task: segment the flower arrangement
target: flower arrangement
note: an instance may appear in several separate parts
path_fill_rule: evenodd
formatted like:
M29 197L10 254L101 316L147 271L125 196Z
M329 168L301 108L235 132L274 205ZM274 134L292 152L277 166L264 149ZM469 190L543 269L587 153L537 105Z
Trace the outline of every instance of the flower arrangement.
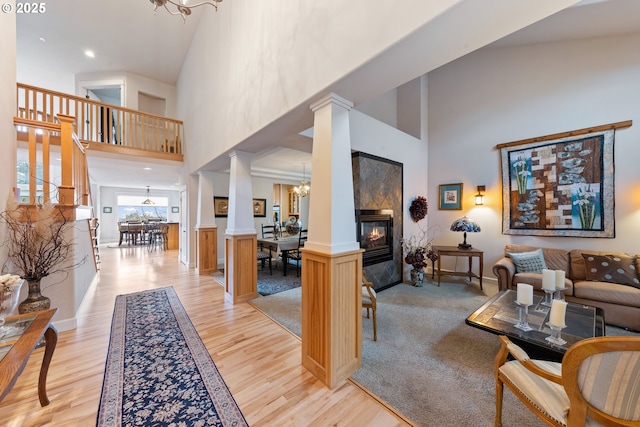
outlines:
M413 270L421 270L427 266L427 260L436 261L439 256L432 249L431 240L426 238L426 232L418 225L421 231L420 236L413 236L408 239L403 239L401 242L405 256L404 261L408 264L412 265ZM428 210L428 204L426 198L422 196L417 196L412 201L409 208L410 215L413 221L417 223L426 217Z
M418 238L415 236L410 237L412 238L402 240L402 245L405 256L404 261L408 264L412 266L414 270L421 270L427 266L428 259L434 262L438 259L437 253L433 251L431 241L423 238Z

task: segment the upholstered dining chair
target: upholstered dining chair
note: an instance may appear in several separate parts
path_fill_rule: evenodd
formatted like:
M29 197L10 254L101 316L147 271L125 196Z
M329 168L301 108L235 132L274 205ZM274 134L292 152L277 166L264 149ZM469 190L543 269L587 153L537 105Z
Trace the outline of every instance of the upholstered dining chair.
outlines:
M377 296L372 283L365 276L365 270L362 270L362 307L367 310L367 318L369 318L369 309L372 313L373 327L373 340L377 342L377 326L376 322Z
M564 355L562 363L532 360L523 349L504 336L499 336L502 345L495 359L494 370L496 381L496 426L501 426L503 386L507 386L533 413L550 426L580 427L585 426L640 426L640 338L620 336L600 337L585 339L571 346ZM514 360L507 360L510 354Z

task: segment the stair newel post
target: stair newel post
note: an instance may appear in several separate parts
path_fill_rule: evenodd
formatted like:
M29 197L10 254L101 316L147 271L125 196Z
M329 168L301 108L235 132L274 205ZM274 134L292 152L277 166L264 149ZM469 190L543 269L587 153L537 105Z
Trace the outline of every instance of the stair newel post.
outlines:
M61 127L61 183L58 189L58 199L59 205L68 206L75 206L75 189L73 181L73 170L74 162L73 155L75 142L73 140L73 125L76 117L60 114L57 116L60 121Z

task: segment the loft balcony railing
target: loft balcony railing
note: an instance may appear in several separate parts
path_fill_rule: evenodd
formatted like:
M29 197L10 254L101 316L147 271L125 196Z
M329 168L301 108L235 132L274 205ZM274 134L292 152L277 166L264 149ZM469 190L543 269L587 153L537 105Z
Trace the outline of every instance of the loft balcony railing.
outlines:
M19 131L27 135L28 154L26 163L27 167L22 171L25 176L19 177L20 200L24 205L49 204L56 204L58 208L70 212L65 216L69 219L75 219L75 208L82 206L89 206L91 195L85 147L73 132L74 117L62 115L56 115L56 123L48 122L36 122L32 120L14 117L14 124ZM26 187L20 187L23 180ZM51 142L55 138L58 144Z
M117 152L125 154L183 161L182 142L183 125L181 121L91 100L86 98L56 92L45 89L17 83L17 118L38 122L55 123L56 116L60 115L76 117L72 129L82 143L88 144L89 150Z

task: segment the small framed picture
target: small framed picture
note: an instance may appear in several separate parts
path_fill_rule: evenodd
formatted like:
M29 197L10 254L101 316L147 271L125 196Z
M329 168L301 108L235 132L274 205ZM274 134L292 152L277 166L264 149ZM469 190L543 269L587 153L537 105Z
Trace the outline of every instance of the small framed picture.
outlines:
M217 217L227 217L228 213L228 197L220 197L214 196L214 216Z
M266 199L253 199L252 202L254 217L266 217Z
M105 207L107 206L103 207L103 213L107 213L108 214L112 213L112 207Z
M179 213L179 207L177 206L172 206L171 208L171 212L174 213Z
M463 183L457 183L455 184L444 184L439 186L439 210L462 210L462 191Z

